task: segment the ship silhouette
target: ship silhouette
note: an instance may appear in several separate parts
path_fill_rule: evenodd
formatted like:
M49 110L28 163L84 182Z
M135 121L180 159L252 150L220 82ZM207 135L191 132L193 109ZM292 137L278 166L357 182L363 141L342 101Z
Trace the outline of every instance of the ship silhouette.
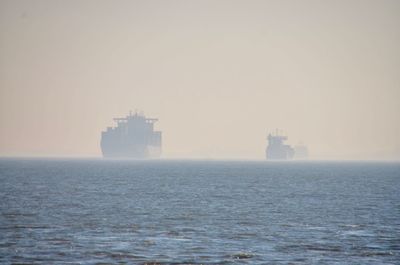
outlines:
M285 160L292 159L294 155L294 149L289 145L284 144L284 143L288 138L289 137L279 134L278 130L277 129L275 134L270 133L267 138L268 140L268 145L266 149L266 158L269 160Z
M113 120L118 123L116 127L107 127L107 130L102 132L101 139L101 148L103 157L116 158L133 158L137 159L156 158L160 157L161 153L162 137L161 131L154 131L154 123L159 119L147 118L141 113L135 112L133 115L131 111L125 118L114 118Z

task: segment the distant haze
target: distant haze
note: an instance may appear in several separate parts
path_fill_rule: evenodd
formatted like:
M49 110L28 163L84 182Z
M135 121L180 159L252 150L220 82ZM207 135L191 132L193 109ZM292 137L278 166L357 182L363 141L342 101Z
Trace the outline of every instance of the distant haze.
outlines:
M111 118L125 116L131 110L143 110L147 116L159 118L156 128L163 131L163 158L213 158L264 159L267 133L278 128L289 136L289 143L295 145L301 142L308 146L313 159L400 159L400 1L371 0L293 1L218 0L202 1L114 1L83 1L0 0L0 156L101 156L99 143L101 131L114 124Z

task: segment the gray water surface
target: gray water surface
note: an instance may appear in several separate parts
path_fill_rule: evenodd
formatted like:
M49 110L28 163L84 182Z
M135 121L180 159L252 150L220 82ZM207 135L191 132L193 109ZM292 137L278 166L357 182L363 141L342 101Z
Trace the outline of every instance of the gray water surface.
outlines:
M149 264L400 264L400 164L385 162L289 162L285 163L201 161L133 161L77 160L1 159L0 164L0 263L53 264L102 264L106 263Z

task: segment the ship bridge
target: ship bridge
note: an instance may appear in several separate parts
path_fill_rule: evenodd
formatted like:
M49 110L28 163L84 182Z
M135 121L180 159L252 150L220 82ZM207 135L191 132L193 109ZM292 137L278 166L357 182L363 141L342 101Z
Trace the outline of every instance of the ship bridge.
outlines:
M143 120L147 123L151 123L152 124L158 121L158 119L154 118L146 118L142 112L139 112L139 114L136 110L134 114L132 114L132 111L130 111L128 116L127 116L123 118L113 118L114 121L118 123L122 123L137 119L138 120Z

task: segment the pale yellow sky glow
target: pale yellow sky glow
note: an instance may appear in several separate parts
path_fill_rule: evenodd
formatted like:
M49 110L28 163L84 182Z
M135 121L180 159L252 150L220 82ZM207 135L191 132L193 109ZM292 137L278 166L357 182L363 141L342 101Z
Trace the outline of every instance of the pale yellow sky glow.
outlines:
M267 132L280 128L289 136L289 143L295 145L302 141L309 147L311 157L318 159L400 159L400 1L375 0L285 1L220 0L198 1L110 1L0 0L0 156L101 156L99 143L102 130L114 124L111 118L128 114L129 110L140 109L148 116L160 118L156 128L163 131L163 158L264 159Z

